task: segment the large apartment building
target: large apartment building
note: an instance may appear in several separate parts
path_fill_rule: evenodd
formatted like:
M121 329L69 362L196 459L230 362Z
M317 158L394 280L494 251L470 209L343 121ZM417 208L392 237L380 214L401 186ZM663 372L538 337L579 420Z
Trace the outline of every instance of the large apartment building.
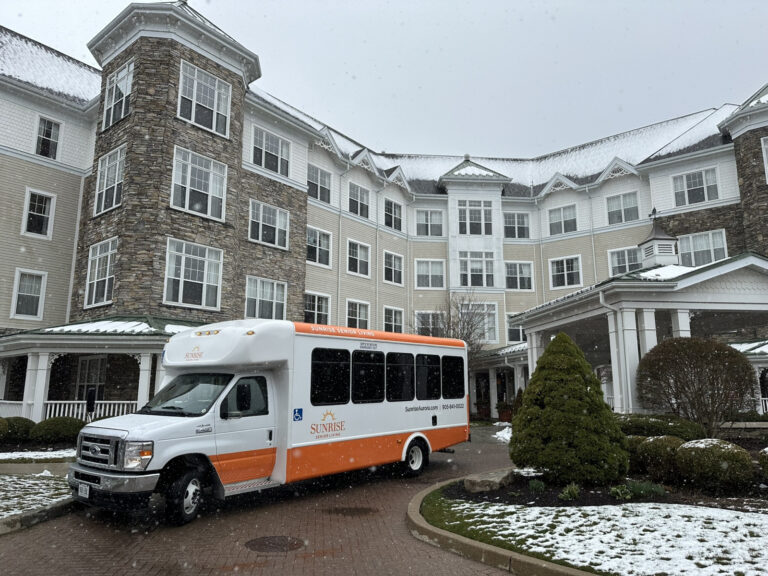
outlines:
M633 369L646 348L667 334L699 333L747 343L759 375L765 371L758 341L767 337L768 237L763 230L768 206L768 87L762 89L741 106L726 104L529 160L378 153L259 89L259 58L183 1L129 5L87 45L102 69L97 70L0 26L0 334L0 415L23 415L37 420L60 414L82 415L87 391L94 388L103 414L120 414L147 400L162 375L161 352L168 335L193 325L243 317L276 318L390 331L435 333L451 296L482 317L486 351L472 366L472 410L480 411L524 386L547 337L561 328L572 334L605 376L607 398L618 411L633 411ZM616 288L631 286L646 296L609 301ZM669 271L643 277L645 269ZM746 310L749 322L732 314Z

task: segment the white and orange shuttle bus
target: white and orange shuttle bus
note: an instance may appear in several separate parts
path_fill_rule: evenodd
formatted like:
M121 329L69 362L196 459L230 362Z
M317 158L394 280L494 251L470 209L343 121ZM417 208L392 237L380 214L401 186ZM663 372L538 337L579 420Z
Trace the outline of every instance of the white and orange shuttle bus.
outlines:
M163 352L163 384L148 404L133 414L92 422L82 429L78 438L76 462L71 466L67 479L76 499L99 507L146 504L153 493L164 494L168 520L179 525L195 518L206 496L219 498L341 472L400 462L405 474L418 475L428 462L430 453L469 440L466 346L463 341L351 328L273 320L239 320L208 325L172 336Z

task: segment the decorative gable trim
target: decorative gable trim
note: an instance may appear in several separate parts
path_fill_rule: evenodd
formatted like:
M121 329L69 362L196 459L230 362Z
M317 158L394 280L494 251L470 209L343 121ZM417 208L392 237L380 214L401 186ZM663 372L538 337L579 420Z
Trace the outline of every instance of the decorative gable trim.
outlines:
M363 148L354 154L351 159L352 163L374 174L374 175L379 176L379 174L372 156L369 150Z
M568 178L559 173L556 173L543 189L539 197L543 197L550 193L565 190L574 190L578 188L578 185Z
M388 181L406 190L410 193L411 191L404 173L400 166L396 166L387 177Z
M598 185L608 180L615 178L632 175L639 176L638 171L630 164L617 157L616 156L602 173L595 183Z
M340 158L343 157L331 131L327 127L323 127L320 132L320 138L315 140L314 144L319 147Z
M465 155L465 160L439 178L439 182L446 181L479 182L492 182L496 183L500 182L505 183L510 182L510 178L502 174L470 160L469 155Z

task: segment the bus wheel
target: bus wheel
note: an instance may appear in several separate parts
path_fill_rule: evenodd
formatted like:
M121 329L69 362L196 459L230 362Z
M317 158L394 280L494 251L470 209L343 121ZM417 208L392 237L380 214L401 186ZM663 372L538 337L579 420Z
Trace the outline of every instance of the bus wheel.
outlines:
M165 494L166 506L166 518L169 523L176 525L183 525L196 518L203 503L203 481L201 471L193 469L188 469L177 477L168 487Z
M407 449L403 469L405 476L412 477L419 476L428 463L428 451L423 441L417 439L412 441Z

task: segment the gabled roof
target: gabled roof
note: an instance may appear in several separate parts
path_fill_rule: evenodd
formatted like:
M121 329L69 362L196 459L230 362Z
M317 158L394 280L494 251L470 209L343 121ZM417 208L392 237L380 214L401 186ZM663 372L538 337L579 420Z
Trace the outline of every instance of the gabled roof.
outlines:
M465 155L463 161L439 177L438 182L452 181L467 182L484 182L505 183L509 181L508 177L500 173L486 167L470 159L469 155Z
M738 107L732 104L724 104L698 123L687 130L650 156L644 163L648 163L671 157L716 147L730 142L729 138L721 132L720 124L733 114Z
M598 185L608 180L619 177L631 175L638 176L639 174L635 167L619 158L615 157L593 184Z
M568 178L557 172L544 187L538 196L543 197L552 192L577 189L580 186Z
M383 171L384 174L388 181L404 189L409 192L411 192L410 187L403 171L400 166L396 166L389 169Z

